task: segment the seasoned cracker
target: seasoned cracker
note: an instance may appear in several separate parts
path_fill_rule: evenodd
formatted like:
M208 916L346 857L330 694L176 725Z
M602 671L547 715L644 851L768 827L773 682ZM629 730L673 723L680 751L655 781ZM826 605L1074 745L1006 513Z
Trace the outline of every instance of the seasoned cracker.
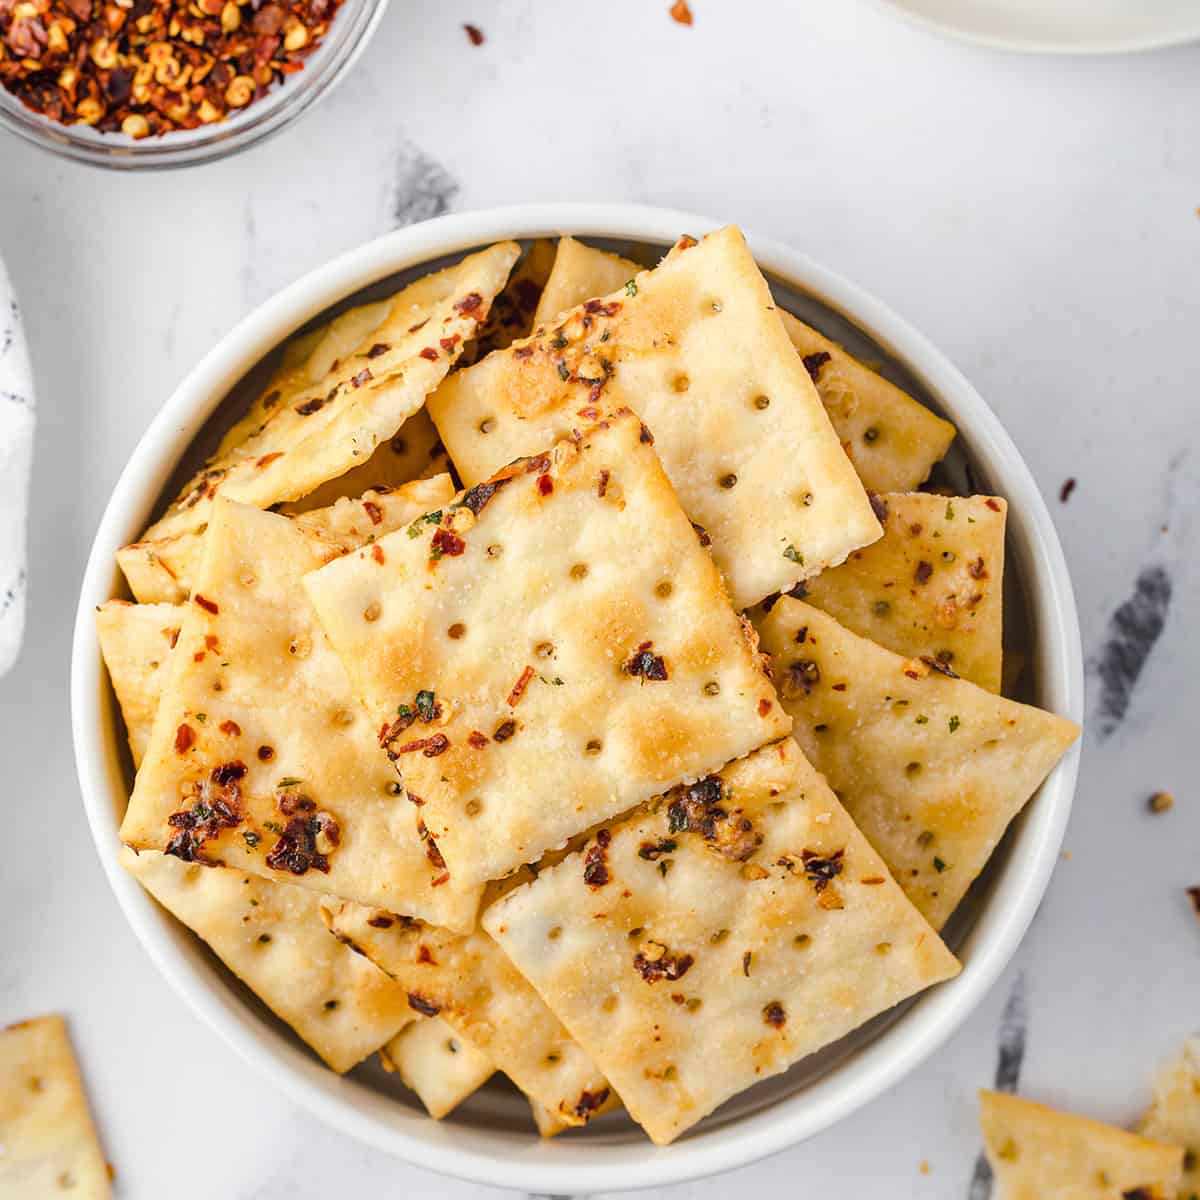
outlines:
M1138 1130L1144 1137L1180 1146L1184 1149L1183 1169L1178 1200L1196 1200L1200 1195L1200 1037L1192 1037L1186 1041L1178 1054L1159 1069L1155 1076L1153 1103L1141 1122Z
M496 1067L491 1057L453 1029L439 1017L417 1017L379 1052L385 1070L398 1073L405 1084L416 1093L431 1117L440 1120L477 1090L495 1073Z
M619 292L644 269L638 264L622 257L593 248L567 235L557 241L553 263L533 319L532 329L551 323L560 315L588 300Z
M363 515L370 515L372 528L357 540L347 536L347 529L356 534L361 522L347 526L349 496L333 496L342 480L366 478L356 469L312 494L322 500L322 505L311 509L302 502L282 507L290 513L299 514L301 527L323 538L343 551L356 547L368 536L377 538L403 525L431 505L441 504L448 485L451 496L454 489L446 473L432 475L432 480L418 479L397 487L352 494ZM117 553L131 591L144 602L179 604L188 599L203 556L207 523L197 529L137 545L136 553L128 546Z
M281 505L278 510L293 515L335 504L340 499L358 497L369 491L398 489L412 481L419 481L447 471L448 461L436 430L424 407L406 420L395 435L380 445L365 463L327 482L300 500Z
M472 337L520 251L516 243L501 243L442 271L414 282L391 300L386 318L317 383L308 383L273 406L259 429L209 462L139 541L118 551L118 562L127 573L131 588L140 587L141 575L132 565L159 553L156 543L200 530L209 520L216 495L262 508L298 499L367 460L383 442L393 437L457 361L464 341ZM172 600L177 595L134 591L141 601ZM177 573L172 584L186 591L191 581Z
M19 1022L0 1030L0 1197L4 1200L60 1200L65 1195L81 1200L109 1200L111 1174L98 1141L80 1075L62 1016L52 1015Z
M186 861L217 863L318 891L370 901L458 928L472 927L479 889L456 886L376 741L371 720L357 702L342 665L329 646L300 584L301 575L327 561L328 547L288 518L223 499L214 505L195 594L188 602L146 754L138 774L120 836L137 849L161 849Z
M936 928L941 928L991 855L1006 828L1077 737L1080 728L1063 717L1008 700L950 675L950 669L931 657L907 659L845 629L824 612L785 596L765 615L755 616L764 649L770 656L783 705L794 718L794 736L814 766L824 774L863 833L877 849L916 906Z
M843 565L829 569L805 584L807 601L828 613L845 627L906 657L929 655L950 666L956 674L992 692L1000 692L1002 673L1002 611L1006 501L995 496L949 497L920 493L890 493L875 498L876 511L884 525L884 536L872 545L853 552Z
M229 868L208 867L152 851L135 852L123 846L119 861L157 901L212 948L225 965L336 1072L345 1072L387 1042L414 1018L405 993L384 972L330 936L320 912L320 897L309 890Z
M849 354L845 349L788 313L781 312L786 332L814 382L834 429L865 487L872 492L902 492L914 490L927 479L934 465L944 457L957 432L954 426L926 408L893 383Z
M1088 1118L1061 1113L1011 1094L981 1091L981 1121L986 1155L995 1177L995 1200L1176 1200L1183 1154L1179 1147L1161 1144Z
M97 608L95 621L101 649L125 723L127 736L135 768L139 766L146 751L166 672L165 668L180 632L184 611L181 606L168 604L134 604L121 600L109 600Z
M720 575L684 515L638 418L627 412L460 495L455 504L307 577L304 581L325 631L349 672L452 871L463 886L503 876L590 826L788 732L789 725L760 666L752 631L731 608Z
M483 931L462 935L349 903L326 900L323 910L333 932L387 972L407 993L411 1009L423 1016L438 1016L502 1069L526 1095L547 1108L565 1124L584 1125L610 1098L612 1088L494 941Z
M862 487L839 444L813 384L788 339L767 287L738 229L729 226L670 256L655 270L641 272L615 295L583 304L526 339L445 381L427 404L460 477L471 486L520 455L537 454L601 412L627 406L638 412L652 431L665 468L689 517L707 531L716 561L728 579L736 606L744 607L844 559L849 552L876 539L880 531Z
M487 318L474 340L466 345L459 366L467 366L485 357L494 350L501 349L532 332L535 312L555 258L554 243L547 239L539 239L533 242L513 269L505 286L497 296Z
M484 911L483 925L607 1075L632 1115L659 1145L670 1142L734 1094L784 1069L915 993L958 972L957 962L905 897L880 860L790 738L662 797L631 818L598 832L588 845Z

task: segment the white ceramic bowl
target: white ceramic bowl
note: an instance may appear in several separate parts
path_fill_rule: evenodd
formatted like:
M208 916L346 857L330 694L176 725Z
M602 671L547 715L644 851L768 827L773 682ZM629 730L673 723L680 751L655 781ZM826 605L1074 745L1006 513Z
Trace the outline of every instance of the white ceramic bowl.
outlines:
M960 976L730 1102L671 1147L655 1149L621 1113L607 1117L588 1130L541 1142L533 1133L524 1100L501 1084L491 1084L443 1123L431 1122L407 1092L369 1066L341 1079L326 1069L225 972L202 944L154 904L117 863L118 827L130 784L123 734L93 633L93 608L120 591L113 552L142 531L176 465L227 393L289 334L328 308L389 277L499 239L568 233L602 240L649 261L682 232L702 233L718 224L691 214L628 206L559 204L511 208L445 217L385 236L310 273L241 321L184 379L144 435L122 474L101 521L84 577L75 632L72 671L72 720L84 804L100 856L125 915L160 970L195 1012L286 1094L344 1132L420 1166L473 1180L532 1191L574 1193L659 1185L703 1176L749 1162L798 1142L850 1114L910 1071L950 1036L1002 971L1027 929L1050 878L1067 822L1077 770L1076 749L1056 768L1014 827L952 924L949 937L965 964ZM1082 659L1076 611L1065 562L1046 507L1015 446L970 384L928 341L869 295L785 246L751 237L750 244L780 297L837 338L886 364L890 374L957 423L962 449L977 485L1008 497L1008 573L1016 582L1007 599L1010 626L1028 630L1028 693L1035 702L1079 721L1083 707Z

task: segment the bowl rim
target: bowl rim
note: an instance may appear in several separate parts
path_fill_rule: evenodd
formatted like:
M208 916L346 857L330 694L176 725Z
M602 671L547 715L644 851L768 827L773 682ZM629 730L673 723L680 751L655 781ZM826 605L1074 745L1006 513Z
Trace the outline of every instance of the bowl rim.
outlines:
M475 1182L561 1194L642 1188L700 1178L771 1155L830 1126L890 1087L943 1044L977 1005L1013 956L1049 884L1068 821L1078 768L1079 742L1072 746L1025 809L1020 835L1007 866L962 947L963 969L959 977L925 993L898 1020L828 1074L794 1094L738 1119L695 1133L668 1147L609 1145L572 1139L516 1149L493 1134L414 1116L413 1122L372 1112L351 1081L338 1077L270 1031L246 1006L206 985L196 957L174 939L169 918L117 863L119 801L107 778L113 731L103 712L103 667L94 632L93 609L113 594L114 550L139 533L175 464L234 382L304 322L346 296L401 270L497 240L566 234L671 243L684 231L700 234L723 224L694 214L649 206L601 203L545 203L496 208L445 216L382 236L317 267L247 314L190 370L144 432L114 487L98 527L83 577L72 646L71 709L76 764L85 808L100 860L126 919L159 970L194 1013L284 1094L342 1132L421 1167ZM927 339L870 294L780 242L748 235L749 245L763 269L827 304L885 346L942 402L1009 503L1010 533L1019 536L1026 561L1026 603L1034 622L1044 706L1082 722L1083 662L1078 619L1067 566L1049 512L1026 465L1000 422L961 373Z

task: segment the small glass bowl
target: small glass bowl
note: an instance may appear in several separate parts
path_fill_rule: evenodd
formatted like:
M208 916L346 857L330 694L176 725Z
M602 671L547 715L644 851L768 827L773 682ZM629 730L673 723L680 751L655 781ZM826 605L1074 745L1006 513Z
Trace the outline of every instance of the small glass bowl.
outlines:
M64 125L27 109L13 94L0 85L0 125L35 145L75 161L116 170L168 168L188 166L229 156L261 141L285 128L326 95L344 77L372 36L387 7L387 0L344 0L320 45L305 59L304 69L275 84L266 96L218 123L137 141L121 133L102 133L87 125Z

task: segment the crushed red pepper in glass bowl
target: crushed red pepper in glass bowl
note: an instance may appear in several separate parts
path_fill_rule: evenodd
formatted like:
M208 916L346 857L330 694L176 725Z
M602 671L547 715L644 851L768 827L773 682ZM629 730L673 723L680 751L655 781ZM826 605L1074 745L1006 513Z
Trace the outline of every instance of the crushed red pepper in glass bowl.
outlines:
M365 45L387 0L0 0L0 118L21 136L73 158L111 167L177 166L222 156L251 144L283 127L329 90Z

